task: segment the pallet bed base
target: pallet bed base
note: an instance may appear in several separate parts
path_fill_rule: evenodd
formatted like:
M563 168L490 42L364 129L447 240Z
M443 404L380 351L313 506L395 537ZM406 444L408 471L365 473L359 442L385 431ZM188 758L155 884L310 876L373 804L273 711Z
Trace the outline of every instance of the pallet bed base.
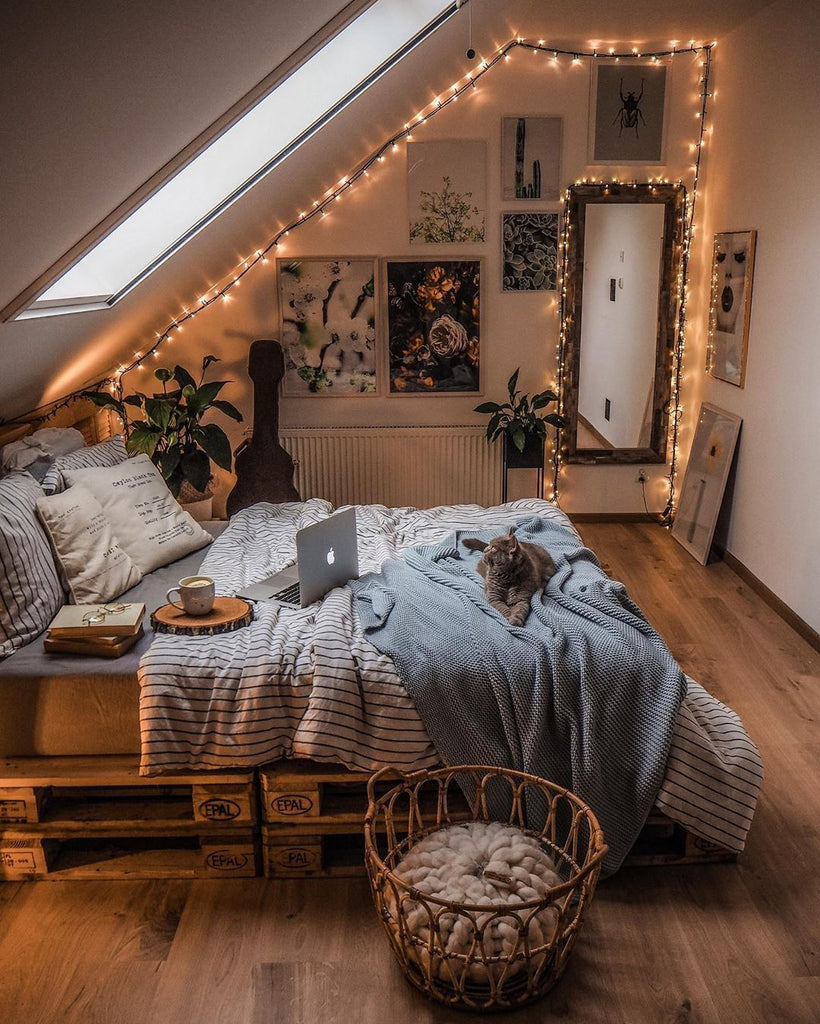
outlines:
M262 860L265 876L271 878L308 878L349 877L365 874L363 830L362 826L367 806L366 787L369 774L304 761L300 762L282 762L259 769L262 824ZM659 811L653 811L625 863L624 867L636 867L733 862L738 854L708 842L690 833ZM470 817L465 803L454 811L453 818Z
M99 756L85 757L30 758L0 761L0 880L252 877L260 872L256 788L253 770L183 774L141 778L136 757Z

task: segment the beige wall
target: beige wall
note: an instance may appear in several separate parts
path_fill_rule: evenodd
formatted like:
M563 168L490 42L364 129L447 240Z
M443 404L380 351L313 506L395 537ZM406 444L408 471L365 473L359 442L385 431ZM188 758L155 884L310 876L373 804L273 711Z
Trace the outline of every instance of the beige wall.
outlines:
M814 180L820 161L820 122L818 118L820 6L794 0L780 0L721 40L716 50L715 98L700 252L697 305L693 308L696 343L687 355L687 424L693 423L702 399L743 417L735 491L725 543L732 554L815 629L820 631L820 527L820 400L820 196ZM741 389L706 376L703 371L708 273L705 262L714 232L750 229L758 231L745 388Z

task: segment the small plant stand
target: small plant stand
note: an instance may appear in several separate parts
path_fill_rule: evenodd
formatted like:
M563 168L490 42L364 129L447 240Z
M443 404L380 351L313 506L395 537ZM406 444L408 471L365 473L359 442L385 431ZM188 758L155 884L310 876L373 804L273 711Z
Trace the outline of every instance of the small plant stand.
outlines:
M502 503L507 502L508 484L508 470L513 469L533 469L537 470L536 481L536 496L543 499L544 481L544 442L542 438L536 436L528 437L523 451L519 451L514 445L510 443L506 434L503 437L502 492Z

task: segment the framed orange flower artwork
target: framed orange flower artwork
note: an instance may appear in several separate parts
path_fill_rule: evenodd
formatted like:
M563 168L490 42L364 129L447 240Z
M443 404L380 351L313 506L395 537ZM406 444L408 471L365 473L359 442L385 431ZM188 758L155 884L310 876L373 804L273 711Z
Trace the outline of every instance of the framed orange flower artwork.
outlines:
M480 302L481 260L396 260L386 260L386 283L390 394L424 394L480 393Z

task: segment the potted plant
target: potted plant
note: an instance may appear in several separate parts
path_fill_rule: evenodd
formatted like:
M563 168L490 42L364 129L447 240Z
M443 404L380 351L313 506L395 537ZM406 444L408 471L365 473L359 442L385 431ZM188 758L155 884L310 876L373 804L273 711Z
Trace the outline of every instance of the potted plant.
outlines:
M151 395L139 392L118 399L105 391L84 392L84 396L100 407L114 410L122 418L128 454L146 453L157 466L171 491L198 518L210 518L210 510L203 506L211 501L212 463L230 472L232 461L231 445L223 429L216 423L202 423L204 416L214 409L240 423L243 416L232 404L216 397L228 381L204 381L208 367L219 360L213 354L203 357L199 383L183 366L176 365L173 370L158 368L153 374L162 385L162 392ZM143 418L129 419L128 407L140 410Z
M558 401L558 394L548 389L534 395L522 394L516 389L520 371L518 367L508 381L509 400L501 404L494 402L485 402L476 407L474 411L490 415L487 431L488 444L503 434L505 446L505 463L508 468L540 468L543 464L543 450L548 424L557 427L566 426L565 418L554 412L540 414L550 403Z

